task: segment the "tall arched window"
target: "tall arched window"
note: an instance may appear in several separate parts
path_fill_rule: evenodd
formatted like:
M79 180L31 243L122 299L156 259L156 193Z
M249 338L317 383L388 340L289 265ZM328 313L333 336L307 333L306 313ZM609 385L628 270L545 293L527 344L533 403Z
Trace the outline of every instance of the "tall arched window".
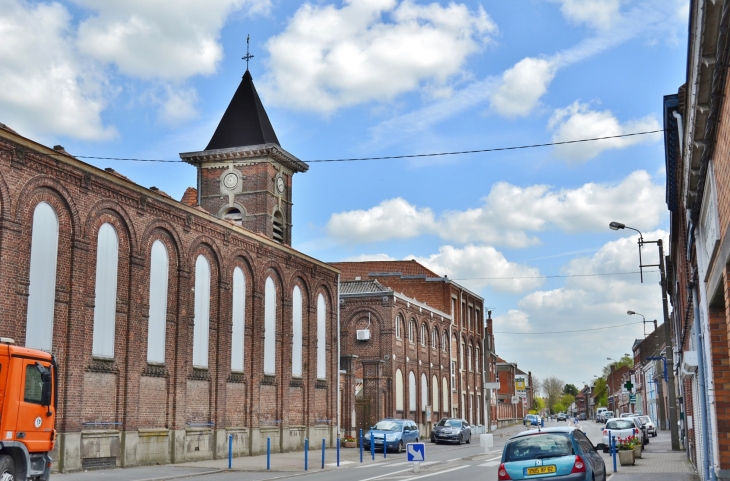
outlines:
M148 324L148 346L147 361L153 363L165 363L165 350L168 284L169 262L168 252L163 242L156 240L152 245L150 257L149 315Z
M276 295L276 287L271 277L267 277L265 284L265 309L264 313L265 323L264 356L264 374L269 375L276 375L275 359L276 351L276 310L277 306Z
M396 339L400 339L402 334L401 331L402 318L399 314L398 316L397 314L395 322L396 326L395 325L396 335Z
M432 349L437 349L438 339L439 338L437 329L435 328L434 327L432 334L431 341L431 345Z
M412 319L409 323L409 330L408 334L409 340L411 343L415 343L415 334L416 326L415 321L416 320Z
M301 289L296 285L293 290L293 309L292 332L292 376L302 378L302 345L303 341L302 318L303 307Z
M467 350L467 367L468 371L472 371L472 346L470 345Z
M442 339L442 343L441 348L443 352L446 352L448 347L448 336L447 332L444 332L443 335Z
M417 397L416 378L414 372L410 370L409 375L409 412L415 412L417 408Z
M475 354L474 358L475 366L475 370L477 373L481 372L480 352L479 348L475 348Z
M240 372L244 372L244 367L245 327L245 301L246 289L245 276L241 267L236 267L233 272L232 296L232 330L231 367L232 371Z
M205 256L201 254L196 258L195 277L195 283L194 312L195 318L194 323L193 346L193 367L208 368L209 326L210 304L210 293L211 275L209 262Z
M421 378L421 411L425 411L429 401L428 379L425 373L422 373Z
M437 414L439 411L439 384L436 375L433 375L432 380L432 412Z
M320 293L317 299L317 379L326 379L326 304L324 296Z
M442 377L442 411L445 413L449 412L448 411L449 401L449 394L448 381L446 377Z
M52 350L53 322L54 318L59 222L56 212L47 202L41 202L34 209L32 229L30 265L30 278L26 326L26 339L25 346L50 351Z
M462 340L461 342L459 355L460 363L460 367L461 369L465 369L465 362L464 364L465 357L464 353L465 349L465 342Z
M425 323L421 325L420 336L420 343L423 347L424 346L426 345L427 327Z
M404 407L404 383L402 371L399 369L397 369L395 379L396 411L403 411Z
M94 323L92 355L99 357L114 358L114 344L117 290L118 251L119 247L117 232L111 224L105 222L99 230L97 242Z

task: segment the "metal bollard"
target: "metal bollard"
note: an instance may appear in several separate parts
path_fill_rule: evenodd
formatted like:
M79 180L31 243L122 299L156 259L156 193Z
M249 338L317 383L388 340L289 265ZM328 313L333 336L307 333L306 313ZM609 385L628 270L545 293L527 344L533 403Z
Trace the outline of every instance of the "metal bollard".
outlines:
M308 439L305 439L304 448L304 468L306 472L308 469L308 451L309 443Z
M322 442L322 457L321 468L324 469L325 461L325 453L326 445L326 441L323 437Z
M362 429L360 429L359 432L359 443L360 459L360 463L363 463L363 436Z
M384 432L383 437L383 458L385 459L387 456L387 448L386 439L386 435Z
M374 435L371 431L371 436L370 443L372 460L374 461L375 457L375 453L374 449L375 441Z
M267 470L270 470L270 457L271 453L270 442L270 437L267 437Z
M228 469L232 469L232 455L233 435L229 433L228 440Z
M616 444L615 435L610 438L612 442L612 447L613 467L614 473L617 472L616 453L617 449L616 448ZM610 430L609 432L609 437L610 435Z
M337 440L336 449L336 466L339 467L340 465L340 439L338 436Z

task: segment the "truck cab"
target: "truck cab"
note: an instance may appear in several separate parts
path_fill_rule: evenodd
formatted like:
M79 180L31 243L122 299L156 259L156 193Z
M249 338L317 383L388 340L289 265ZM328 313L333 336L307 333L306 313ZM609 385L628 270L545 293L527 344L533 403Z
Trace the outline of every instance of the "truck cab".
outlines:
M55 424L57 395L57 367L55 359L52 354L42 351L16 346L11 338L0 338L0 477L3 481L18 480L48 481L50 474L52 461L49 455L54 446L56 437Z

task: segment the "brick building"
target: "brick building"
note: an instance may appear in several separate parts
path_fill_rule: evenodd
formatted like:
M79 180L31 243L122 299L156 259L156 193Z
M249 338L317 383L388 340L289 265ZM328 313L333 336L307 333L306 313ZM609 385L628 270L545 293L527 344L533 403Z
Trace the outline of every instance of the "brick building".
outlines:
M613 411L615 416L618 417L622 412L620 409L622 405L622 394L625 390L623 386L624 383L623 376L629 372L630 368L626 366L622 366L616 369L616 364L610 364L610 371L607 377L607 384L608 410Z
M198 188L186 191L185 203L178 202L154 187L144 188L111 169L100 170L75 158L58 146L51 150L0 125L0 290L5 301L0 314L1 333L20 344L53 352L59 363L57 441L54 468L67 471L108 466L129 466L222 457L227 451L227 435L233 434L236 455L259 453L270 437L274 451L300 448L305 437L334 441L337 412L337 269L290 248L292 174L306 171L306 165L281 148L255 90L248 71L205 151L180 155L198 169Z
M501 427L513 424L517 421L521 421L528 412L529 408L525 407L517 391L516 378L523 376L517 374L518 368L516 363L506 361L500 357L497 357L496 368L496 381L501 385L497 392L496 417L496 424Z
M432 423L445 416L462 417L475 425L485 424L483 356L484 317L483 299L445 277L440 276L414 261L368 262L345 262L331 264L342 272L340 301L342 369L347 371L343 392L343 428L355 429L383 417L409 418L419 423L423 434L428 434ZM357 339L358 331L369 331L369 339ZM432 414L427 417L427 406Z

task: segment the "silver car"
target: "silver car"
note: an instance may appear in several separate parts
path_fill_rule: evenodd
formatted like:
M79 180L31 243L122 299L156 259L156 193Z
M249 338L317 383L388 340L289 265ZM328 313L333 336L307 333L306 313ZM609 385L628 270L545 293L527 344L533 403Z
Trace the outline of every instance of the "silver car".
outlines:
M656 427L650 417L645 415L640 415L638 418L646 430L647 435L651 435L653 437L657 437L657 432Z

